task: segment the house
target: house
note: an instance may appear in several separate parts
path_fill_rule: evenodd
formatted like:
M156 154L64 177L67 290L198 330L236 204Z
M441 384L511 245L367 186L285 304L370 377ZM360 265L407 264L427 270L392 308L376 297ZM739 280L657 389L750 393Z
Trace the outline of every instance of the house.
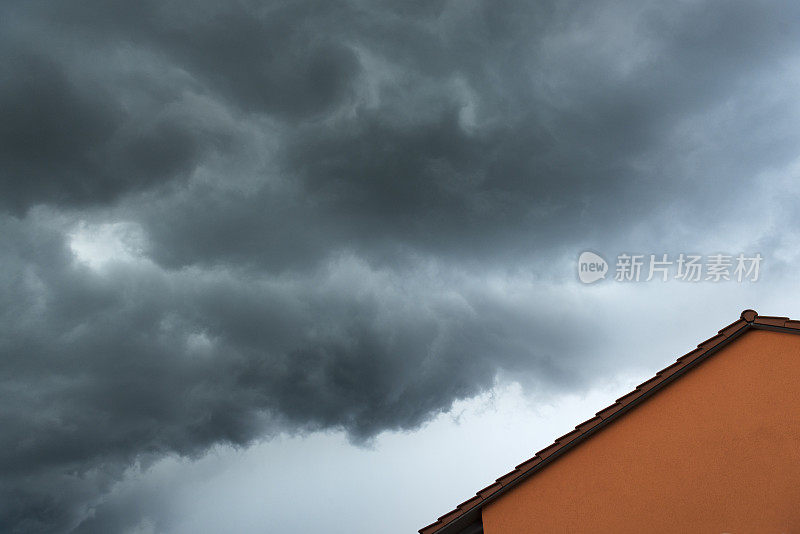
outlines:
M754 310L744 310L740 318L684 356L565 435L419 532L423 534L508 534L676 532L729 533L800 533L800 322L781 317L759 316Z

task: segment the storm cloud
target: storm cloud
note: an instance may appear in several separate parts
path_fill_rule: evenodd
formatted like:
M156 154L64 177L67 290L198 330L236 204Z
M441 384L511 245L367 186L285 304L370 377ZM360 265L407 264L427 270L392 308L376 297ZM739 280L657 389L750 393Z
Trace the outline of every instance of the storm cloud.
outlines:
M502 377L521 381L533 389L566 391L600 378L609 368L591 355L605 324L593 318L594 309L575 310L570 263L583 248L708 246L707 237L747 224L750 233L731 243L776 249L788 246L763 234L774 224L797 223L791 195L782 197L765 220L766 175L791 167L797 157L799 108L795 102L800 35L795 4L599 2L363 2L354 0L314 2L5 2L0 9L0 297L3 305L0 326L0 529L10 532L114 532L136 524L136 512L103 507L103 497L128 468L174 454L194 457L221 443L241 445L284 431L344 430L359 445L386 430L413 430L461 400L488 390Z

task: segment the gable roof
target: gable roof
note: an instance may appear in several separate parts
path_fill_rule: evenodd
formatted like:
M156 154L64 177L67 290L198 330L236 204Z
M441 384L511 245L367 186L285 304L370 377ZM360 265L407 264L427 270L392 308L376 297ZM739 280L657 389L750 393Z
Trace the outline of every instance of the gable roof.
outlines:
M419 530L419 534L456 534L480 520L482 507L494 500L537 472L574 446L583 441L633 408L642 400L651 396L726 345L750 329L773 330L800 334L800 322L786 317L762 316L749 309L742 312L739 319L718 331L718 334L700 343L697 348L678 358L676 362L658 372L654 377L644 382L609 406L601 410L592 418L576 426L574 430L556 439L554 443L536 453L533 457L517 465L515 469L500 477L493 483L478 491L475 496L465 501L433 523Z

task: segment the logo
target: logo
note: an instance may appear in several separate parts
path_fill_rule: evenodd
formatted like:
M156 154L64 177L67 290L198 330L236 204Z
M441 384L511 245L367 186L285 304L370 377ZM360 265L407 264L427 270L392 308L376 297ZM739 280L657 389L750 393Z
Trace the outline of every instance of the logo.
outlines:
M749 254L741 253L737 255L718 253L707 255L681 253L677 255L664 254L639 254L622 252L617 257L612 280L624 283L657 280L664 282L675 280L686 282L757 282L760 277L761 264L764 258L759 253ZM609 265L601 255L586 250L580 254L578 261L578 277L583 284L590 284L606 278L609 271Z
M607 262L599 255L589 251L585 251L580 254L578 261L578 276L581 282L585 284L590 284L605 278L608 268Z

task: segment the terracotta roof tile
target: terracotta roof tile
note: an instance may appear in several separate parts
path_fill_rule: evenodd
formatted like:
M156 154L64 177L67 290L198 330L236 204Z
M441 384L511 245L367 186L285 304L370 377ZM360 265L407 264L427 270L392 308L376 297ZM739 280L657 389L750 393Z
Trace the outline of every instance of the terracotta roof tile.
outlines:
M685 364L687 359L689 361L693 360L705 352L705 349L701 348L697 348L692 351L688 352L679 358L676 363Z
M594 417L576 426L576 429L578 429L585 433L585 432L598 425L603 419L598 416Z
M520 476L524 472L516 469L498 478L495 481L504 486L511 482Z
M542 458L538 456L535 456L516 466L516 469L527 470L531 468L541 462Z
M729 325L719 331L718 333L724 336L728 336L739 331L747 326L747 322L743 319L738 319L740 320L735 321Z
M636 386L636 389L641 391L646 392L661 383L662 379L660 376L656 376L651 378L644 382Z
M555 441L559 443L566 443L570 441L576 437L582 434L582 431L576 427L576 429L571 431L556 439Z
M437 521L442 523L446 523L458 517L464 513L464 511L457 508L452 511L440 517L439 517Z
M624 406L629 404L644 394L644 391L635 389L635 390L630 392L616 400L616 402Z
M637 386L635 390L621 397L613 404L597 412L596 416L576 426L574 430L560 437L552 444L538 452L535 456L518 465L514 470L502 476L495 482L477 492L476 496L459 505L456 509L443 516L437 521L419 530L420 534L454 534L469 524L463 521L473 521L467 512L483 506L520 480L538 471L549 463L548 459L554 454L587 438L592 430L603 425L612 423L609 419L627 406L634 405L639 399L649 396L651 390L668 382L675 373L691 367L693 363L715 351L729 340L750 328L769 327L777 327L800 333L800 321L794 321L781 317L759 316L754 310L746 310L741 313L740 318L720 330L718 334L699 344L697 348L682 356L674 363L658 372L654 377Z
M465 512L473 508L479 504L483 499L477 495L456 506Z
M484 499L498 490L502 487L500 483L494 482L486 487L478 491L476 494Z
M703 357L711 349L715 346L706 346L699 350L693 351L689 353L683 357L679 360L680 364L684 367L696 360Z
M550 456L563 446L559 443L554 443L537 452L536 456L538 456L544 460Z
M678 361L661 370L656 373L656 377L660 378L660 382L671 375L675 372L683 367L683 363Z
M703 349L715 346L726 337L721 334L718 334L704 341L697 345L698 347Z
M740 318L748 322L752 322L758 315L756 311L751 309L746 309L748 310L745 310L741 313Z
M612 416L622 408L622 405L618 404L619 403L614 403L596 413L597 416L605 420Z
M790 319L786 317L763 316L759 316L754 319L753 323L758 324L772 326L783 326Z

